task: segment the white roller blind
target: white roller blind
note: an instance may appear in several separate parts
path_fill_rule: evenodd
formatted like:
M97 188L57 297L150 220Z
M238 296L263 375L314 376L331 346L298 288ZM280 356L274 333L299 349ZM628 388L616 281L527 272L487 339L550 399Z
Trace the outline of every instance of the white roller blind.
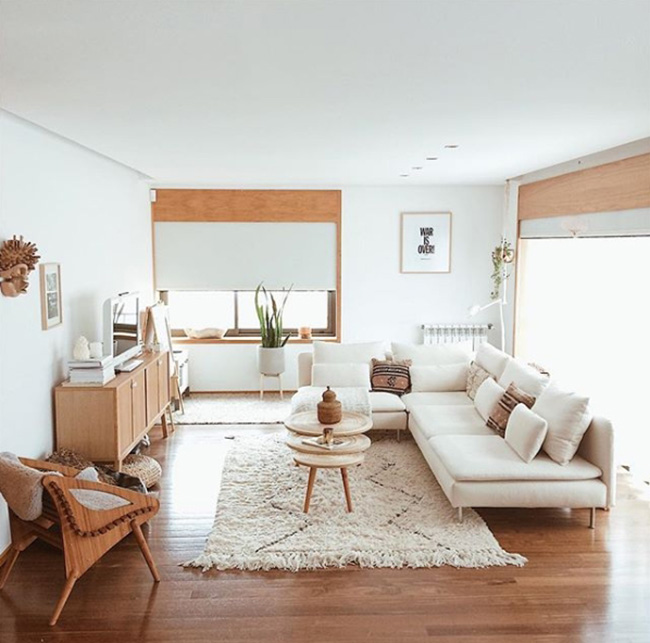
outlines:
M584 237L627 236L650 236L650 209L636 209L624 211L593 213L569 216L561 216L524 220L520 221L520 238L562 238L575 236Z
M252 290L262 281L268 289L279 289L293 285L295 290L336 290L336 263L337 252L336 223L208 223L158 222L154 226L156 282L158 290Z

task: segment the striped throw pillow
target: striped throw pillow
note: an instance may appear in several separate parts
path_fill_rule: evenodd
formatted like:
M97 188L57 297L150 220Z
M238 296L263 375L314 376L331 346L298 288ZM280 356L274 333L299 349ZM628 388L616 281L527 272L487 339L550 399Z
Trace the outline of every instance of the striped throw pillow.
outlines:
M372 359L372 366L371 385L372 391L392 393L400 396L408 391L411 387L410 372L411 360L384 360Z
M536 398L517 387L514 383L511 383L506 390L499 401L491 412L486 424L500 436L504 438L506 428L510 415L516 406L521 403L525 404L529 408L533 407Z

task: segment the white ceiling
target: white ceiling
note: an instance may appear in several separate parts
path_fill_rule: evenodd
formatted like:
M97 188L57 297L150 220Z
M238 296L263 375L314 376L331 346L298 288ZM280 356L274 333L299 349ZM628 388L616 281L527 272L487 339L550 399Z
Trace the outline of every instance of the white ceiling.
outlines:
M161 185L275 186L370 184L495 183L519 174L650 135L650 2L646 0L247 0L224 1L182 0L2 0L0 22L0 103L6 109L150 175ZM443 149L450 142L461 145L456 151ZM426 156L439 156L439 161L425 161Z

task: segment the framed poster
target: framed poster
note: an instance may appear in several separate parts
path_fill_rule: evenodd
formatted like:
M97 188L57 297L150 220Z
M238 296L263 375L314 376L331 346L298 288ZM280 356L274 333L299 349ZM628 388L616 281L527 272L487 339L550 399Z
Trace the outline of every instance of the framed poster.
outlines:
M39 265L40 279L41 305L42 319L42 329L47 330L62 323L62 306L60 272L60 263L45 263Z
M429 213L401 213L401 273L448 273L451 269L451 212L433 212Z

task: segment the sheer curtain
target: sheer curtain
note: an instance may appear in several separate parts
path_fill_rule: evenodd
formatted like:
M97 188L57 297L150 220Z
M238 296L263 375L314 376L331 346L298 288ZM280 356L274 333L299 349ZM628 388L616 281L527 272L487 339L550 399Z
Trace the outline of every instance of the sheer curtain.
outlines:
M550 371L553 378L576 391L590 395L593 411L611 419L615 426L618 463L628 465L646 480L650 480L650 237L629 237L522 239L520 243L515 350L517 357L543 365Z

